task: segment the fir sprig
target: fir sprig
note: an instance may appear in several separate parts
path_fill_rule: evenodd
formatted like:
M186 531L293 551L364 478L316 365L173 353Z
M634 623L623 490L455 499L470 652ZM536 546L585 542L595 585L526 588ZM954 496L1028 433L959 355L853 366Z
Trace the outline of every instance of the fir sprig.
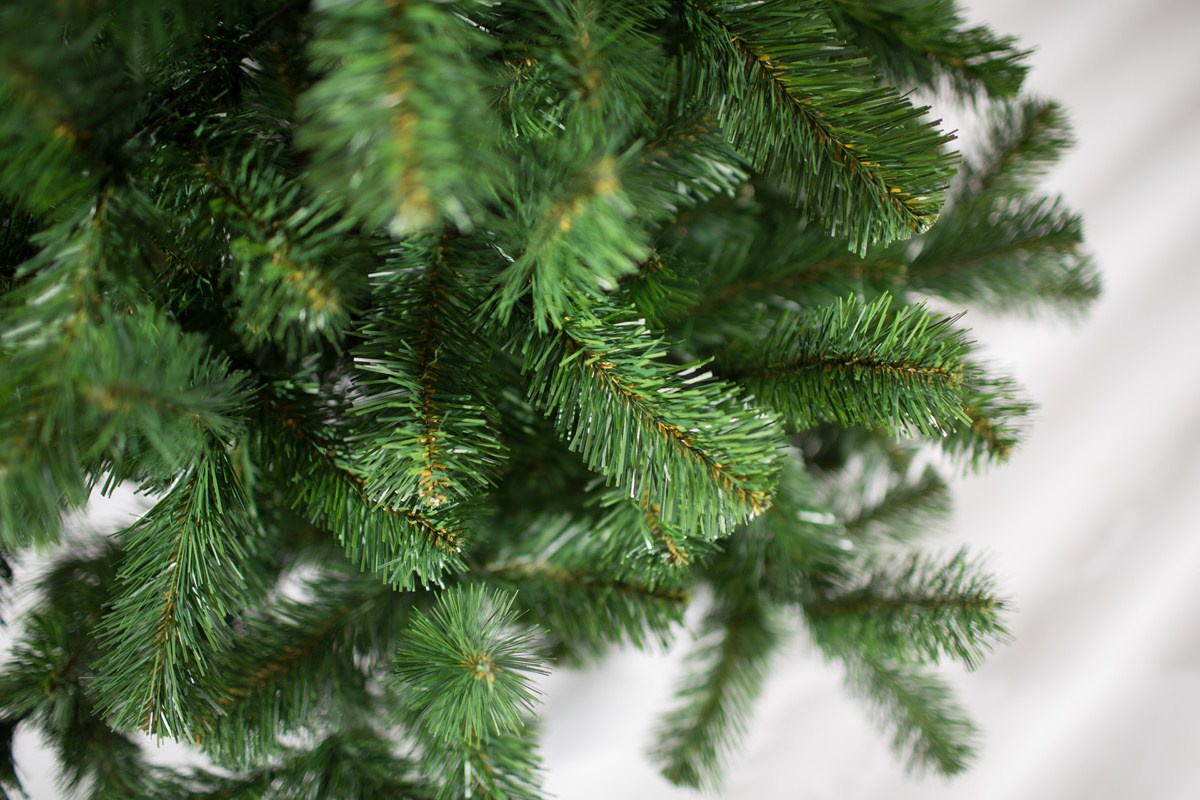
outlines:
M58 558L35 580L34 591L40 602L37 611L25 619L25 627L14 644L0 672L0 717L9 727L34 726L60 760L64 787L71 791L90 783L96 796L119 796L144 774L139 747L123 733L115 731L98 713L90 688L93 663L98 653L95 631L101 620L109 588L115 578L121 552L111 543L96 549L76 547L76 552ZM0 776L0 787L21 791L15 775L7 778ZM14 761L11 748L0 749L0 763Z
M687 242L688 253L698 252L706 255L698 302L671 320L692 325L699 331L716 325L737 330L758 316L764 307L776 312L826 305L853 293L872 297L885 291L895 292L904 286L908 265L897 247L874 247L863 257L847 252L842 241L830 238L812 224L777 223L774 199L761 190L755 192L756 204L740 214L735 231L707 230L704 217L695 222L701 230Z
M673 783L684 786L714 788L724 762L745 733L753 702L761 690L771 655L777 647L779 634L768 610L758 605L728 606L719 604L704 620L701 643L691 660L694 664L685 685L677 694L678 707L668 714L662 723L653 757L662 764L662 774Z
M920 86L937 89L949 84L957 94L971 96L985 94L993 98L1013 97L1021 87L1028 69L1025 60L1030 52L1019 49L1014 37L998 36L984 26L966 27L954 0L919 0L903 2L872 0L840 0L825 4L831 17L845 37L869 52L887 78L905 88Z
M680 576L672 576L673 580L659 578L662 572L680 567L662 567L653 571L638 564L628 565L600 560L607 550L604 533L566 519L538 519L527 540L484 566L486 580L491 584L516 593L516 605L554 637L558 659L582 661L604 653L609 645L627 643L639 648L668 643L691 599Z
M783 316L763 344L746 344L721 359L727 372L741 381L768 406L784 416L794 428L803 429L827 420L843 425L880 426L895 434L913 431L937 439L968 421L963 405L972 377L965 360L971 345L964 333L952 327L955 318L939 318L917 305L891 312L891 299L887 294L867 304L852 297L808 314Z
M484 91L488 81L477 56L489 48L489 41L464 20L458 4L415 2L398 4L321 2L313 12L315 35L308 48L314 65L323 74L300 98L299 143L313 154L308 179L316 189L348 198L348 214L371 228L384 228L397 236L429 228L445 219L466 228L482 205L492 199L503 179L504 162L499 155L499 121L493 118Z
M296 745L287 748L280 757L250 769L237 771L231 775L208 770L193 770L188 773L188 785L171 796L183 800L322 800L333 797L354 798L390 797L400 800L433 800L437 795L436 787L424 777L420 766L411 756L401 753L395 743L369 729L359 728L329 734L309 745Z
M290 592L260 612L244 618L230 648L221 655L217 669L220 678L216 704L204 713L210 732L201 744L224 765L242 768L262 761L266 756L286 751L286 742L299 733L318 733L331 727L370 722L376 703L370 689L373 673L381 672L396 643L396 637L410 610L413 598L367 577L341 575L327 571L295 583Z
M209 190L203 194L207 207L199 212L205 220L224 220L223 230L190 230L189 235L228 239L228 249L220 255L229 260L229 280L237 305L233 325L251 351L273 342L294 359L326 340L338 346L345 337L367 288L363 273L367 263L364 245L340 215L340 207L307 193L302 184L266 166L290 157L282 148L223 136L218 132L211 134L210 146L241 153L234 159L227 155L214 158L200 157L196 166Z
M1012 379L1006 376L980 374L965 400L965 410L971 424L959 428L941 441L942 447L975 468L988 463L1002 463L1012 455L1024 435L1029 416L1036 407L1025 396L1023 389Z
M836 593L805 604L805 613L817 641L827 652L850 652L873 660L928 661L935 663L944 658L955 659L974 669L991 649L1010 638L1004 621L1008 604L996 595L992 579L961 551L943 563L919 554L899 564L875 567L860 585L847 587Z
M488 742L493 736L513 733L523 728L523 719L534 707L536 691L531 682L534 675L545 673L539 653L538 635L534 630L517 625L513 595L476 586L450 588L440 595L436 607L428 614L413 617L394 662L401 699L418 728L436 739L459 743L468 748Z
M1064 108L1055 102L1033 97L995 105L989 112L987 132L976 153L968 155L958 178L960 189L954 203L979 202L989 205L1002 198L1032 194L1037 178L1045 174L1074 142L1074 136Z
M526 182L517 187L519 197L543 198L541 202L519 201L513 210L514 224L510 242L500 245L517 249L512 261L496 278L496 292L483 310L507 319L528 294L532 304L533 320L540 331L562 327L573 313L615 289L620 278L634 274L649 252L648 234L632 222L636 210L624 186L626 174L636 163L634 150L615 151L601 143L581 153L558 146L544 165L530 174L550 176L547 186Z
M695 83L689 90L699 98L722 98L716 111L727 124L728 135L758 168L787 186L832 235L847 238L851 249L861 253L871 244L907 238L926 229L936 218L955 160L942 147L949 139L925 119L924 109L913 108L894 91L877 85L866 60L839 38L820 0L747 4L708 0L679 0L680 9L697 51L717 63L719 72L707 65L688 70Z
M926 537L944 523L950 509L949 487L937 471L931 467L911 475L905 474L895 477L879 470L870 469L831 485L828 493L831 503L842 512L846 534L853 541L864 543L883 538L908 543ZM882 494L875 499L873 490L881 481L884 487Z
M150 303L131 305L138 294L131 271L138 245L125 229L148 207L144 196L107 196L42 235L47 245L21 269L27 282L6 297L0 336L0 462L6 479L0 483L0 538L14 543L53 539L59 533L59 508L83 505L92 482L108 470L118 479L169 481L210 446L211 440L228 441L242 430L246 375L232 371L228 360L212 353L201 336L184 333L176 322Z
M343 546L352 563L371 571L398 588L409 589L438 580L445 571L462 569L461 551L466 537L460 520L445 521L437 516L408 506L390 507L377 504L366 494L364 477L354 470L337 438L337 432L326 429L319 419L311 419L318 409L306 405L315 400L311 392L320 392L320 386L301 381L290 394L295 400L275 395L267 403L267 415L252 442L256 461L275 481L281 481L287 503L298 515L327 531Z
M140 728L160 737L201 739L207 730L200 721L215 705L217 676L213 659L232 645L231 620L245 607L258 576L247 564L258 539L248 501L226 454L214 445L125 537L129 555L122 562L118 577L119 589L100 634L107 653L97 666L101 674L94 686L107 715L120 727Z
M497 435L499 424L489 388L496 347L474 327L471 288L454 266L455 248L446 238L427 241L410 240L396 247L384 270L372 275L378 309L361 331L362 343L354 350L355 380L352 399L355 422L351 448L355 465L363 476L365 492L373 502L391 507L409 506L446 513L455 505L483 494L503 468L504 448Z
M947 776L963 772L977 756L979 731L957 704L946 682L926 668L915 664L884 660L858 659L850 661L847 667L847 683L850 689L868 701L878 713L880 726L890 730L892 749L914 773L932 770Z
M1053 102L1029 99L998 105L989 116L989 129L979 153L967 159L943 222L925 238L911 266L912 288L999 311L1030 313L1047 310L1076 316L1099 295L1100 281L1094 262L1082 247L1083 229L1081 217L1067 208L1061 198L1039 196L1035 183L1074 140L1063 109Z
M625 488L634 498L647 497L669 523L713 537L722 535L737 523L767 509L774 477L779 433L773 419L743 399L732 385L713 380L701 364L678 366L666 360L667 345L644 328L642 321L621 312L602 318L589 317L569 320L563 330L548 336L530 336L524 346L525 368L531 379L532 397L552 415L558 431L591 467Z

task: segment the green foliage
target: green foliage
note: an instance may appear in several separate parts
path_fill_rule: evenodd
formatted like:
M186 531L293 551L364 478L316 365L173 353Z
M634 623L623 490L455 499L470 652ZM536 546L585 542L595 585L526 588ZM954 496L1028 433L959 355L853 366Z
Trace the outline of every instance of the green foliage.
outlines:
M537 800L545 796L541 786L541 765L535 749L536 739L533 731L527 729L522 732L491 737L487 742L465 747L440 741L425 745L422 755L422 763L427 773L439 776L440 784L432 796L440 800L456 800L463 797L501 798L505 800Z
M575 305L574 298L597 298L615 289L620 278L635 273L638 262L650 253L645 235L628 225L635 210L622 186L624 174L636 163L630 156L603 152L581 162L562 156L537 171L551 173L551 186L518 185L519 195L546 198L537 205L522 203L515 208L516 239L521 254L499 275L495 309L506 318L529 291L532 296L533 313L540 329L564 327Z
M451 588L441 594L431 614L415 616L407 628L395 660L396 677L403 700L403 716L428 751L427 757L449 768L435 771L445 782L441 796L536 797L536 759L529 740L522 735L526 717L534 708L536 690L531 682L534 675L545 674L536 628L517 626L517 614L513 609L514 595L475 586Z
M0 794L5 800L9 800L9 791L16 793L21 791L21 786L16 771L16 764L12 756L13 738L16 731L16 722L3 717L0 721Z
M1018 49L1013 37L999 37L984 26L966 28L954 0L839 0L826 3L830 16L844 36L866 50L887 78L902 87L922 86L939 89L944 83L961 95L984 93L995 98L1012 97L1018 92L1028 69L1023 61L1030 53Z
M917 665L898 662L863 660L849 662L847 682L851 690L863 696L879 713L882 727L890 728L892 749L914 771L934 770L948 776L960 773L969 766L976 753L978 730L953 700L948 686L935 675Z
M498 160L498 121L491 117L483 94L489 78L479 64L479 51L489 48L488 40L463 20L462 13L471 3L359 3L319 2L313 12L315 35L309 46L312 67L323 74L299 99L301 123L298 133L300 146L313 150L309 180L315 188L346 199L348 214L369 228L385 228L396 236L428 228L445 218L467 227L475 214L493 195L501 176Z
M949 511L938 448L969 470L1011 456L1031 407L1014 381L987 368L955 317L931 314L929 305L1078 314L1099 292L1079 218L1035 185L1071 139L1061 108L1019 95L1024 55L1009 38L966 26L950 0L653 0L106 2L16 0L0 8L0 75L0 584L13 597L32 581L31 605L8 620L17 639L0 669L0 788L19 793L13 738L35 728L60 761L67 795L97 798L541 798L534 676L597 659L613 646L669 647L694 597L704 601L702 636L655 755L669 781L712 788L742 737L773 654L799 622L881 717L908 763L952 775L968 763L977 734L927 665L948 658L973 666L1005 638L1007 605L974 560L923 556L913 545ZM957 159L928 115L899 93L915 87L972 107L990 127L946 194ZM149 512L113 537L64 530L63 516L127 481L151 500ZM143 754L138 729L199 747L212 769L156 767ZM36 549L49 560L40 577L22 574Z
M198 167L206 186L207 202L201 212L225 223L211 234L229 239L230 282L238 303L234 324L251 351L273 342L293 357L315 348L317 338L339 344L348 331L356 304L366 290L362 274L369 263L352 227L338 217L339 209L305 193L299 182L275 171L274 166L289 156L281 148L234 140L226 146L246 152L235 161L226 154L213 159L201 157ZM206 232L198 229L192 235L203 236Z
M197 770L189 776L191 785L180 789L176 797L192 800L320 800L332 797L361 800L379 797L397 798L401 800L426 800L435 796L435 789L420 776L418 765L409 758L397 753L395 744L369 730L354 730L328 736L307 747L290 747L280 757L261 767L230 776Z
M673 783L697 788L713 786L723 764L722 755L744 734L750 709L764 682L771 654L776 647L778 635L763 607L731 607L719 603L702 624L702 645L690 660L696 665L677 697L678 707L666 716L657 736L660 742L653 757L662 763L662 774Z
M758 320L764 307L778 313L828 305L852 294L870 297L886 292L896 293L903 288L906 265L896 247L873 248L864 259L846 251L843 242L829 237L815 227L795 220L786 206L780 208L769 187L756 189L753 202L733 218L696 220L697 233L688 243L703 263L702 286L691 305L682 308L667 321L692 327L696 332L718 326L735 339ZM775 218L787 214L786 221Z
M441 594L433 613L413 618L396 659L396 673L412 710L419 716L421 728L437 738L474 742L522 728L522 716L532 711L534 702L530 674L544 673L537 650L535 629L517 629L512 595L487 593L482 587L474 586L465 589L456 587Z
M1099 296L1100 282L1094 263L1083 248L1082 218L1065 208L1061 199L1041 196L1035 190L1035 181L1073 141L1063 110L1055 103L1033 99L1000 106L979 156L967 160L951 205L940 225L924 239L911 267L912 288L1003 312L1031 313L1048 310L1077 315Z
M561 331L544 336L531 335L524 346L525 370L530 373L534 399L554 414L556 429L591 467L623 487L631 496L646 495L658 501L660 515L671 524L715 537L766 508L774 477L778 432L767 415L739 397L735 386L714 380L699 362L680 366L667 361L667 345L630 314L617 311L603 316L572 320ZM601 414L584 414L588 409L603 409Z
M698 641L689 657L690 670L676 697L676 706L660 721L659 742L651 756L662 765L662 774L675 784L708 788L719 786L722 770L744 737L755 699L765 681L772 656L784 640L784 621L794 613L794 604L847 580L850 561L838 522L817 504L817 491L794 451L785 458L773 506L729 541L726 551L706 565L704 573L715 599L698 632Z
M602 654L610 643L628 642L638 647L668 643L691 598L683 586L695 546L688 552L679 537L673 537L657 518L631 501L618 500L601 519L582 522L564 516L557 519L535 518L519 545L503 550L484 566L486 581L516 593L516 603L551 634L559 660L580 660Z
M726 356L732 372L759 398L783 415L794 428L804 429L824 420L849 425L879 426L895 434L912 430L928 437L937 437L968 421L963 407L966 388L970 385L970 371L966 359L971 347L963 333L953 328L954 318L939 318L917 305L891 313L891 298L885 295L867 304L852 296L811 314L781 317L764 342Z
M942 147L949 139L924 118L924 109L913 108L892 89L877 84L865 59L841 40L819 1L787 2L776 0L750 5L709 0L679 0L680 9L693 42L694 58L712 59L721 71L698 66L690 70L694 94L721 102L715 110L726 124L727 134L758 169L789 187L793 195L802 194L832 235L849 238L851 250L861 253L871 244L907 238L926 229L935 218L955 160Z
M867 542L877 539L889 539L903 543L924 536L944 521L950 510L950 497L948 485L935 469L931 467L918 471L908 470L899 476L886 469L866 469L830 486L828 502L844 521L846 535L853 540ZM884 485L883 493L876 498L872 490L878 482Z
M101 676L94 687L105 711L119 727L138 727L160 737L197 738L205 731L202 721L216 702L214 658L233 645L230 617L249 603L257 575L246 564L257 537L247 500L225 453L217 449L202 456L124 538L128 553L117 575L117 589L99 636L108 654L96 665Z
M409 241L373 276L378 306L373 318L360 332L364 341L353 352L359 377L353 402L357 418L353 440L362 444L356 462L364 475L364 492L379 504L407 503L442 513L485 492L503 465L504 448L496 433L497 413L488 395L490 364L496 354L494 346L471 324L471 289L453 266L457 254L451 240L428 241ZM446 358L456 359L449 370L442 361Z
M871 569L861 584L848 586L832 595L805 604L805 612L816 639L829 652L850 651L872 660L888 659L902 662L929 661L935 663L947 656L974 668L994 645L1009 639L1001 618L1007 604L996 597L991 579L960 552L943 564L917 554L904 563Z
M348 558L362 569L369 570L397 588L409 589L438 580L443 572L462 567L460 552L465 536L461 528L410 508L390 508L372 503L364 489L364 481L338 449L338 431L325 430L319 421L302 420L291 414L301 407L283 397L269 403L269 417L262 427L261 436L251 443L255 450L255 459L268 478L282 487L287 505L305 520L331 533L344 548ZM299 388L320 390L310 384ZM297 391L291 397L304 397Z
M227 441L241 431L238 408L245 401L244 376L231 370L228 359L212 352L202 336L183 332L174 321L151 306L127 305L132 298L116 294L104 281L120 280L105 270L127 268L122 259L134 245L127 237L141 207L136 197L104 200L44 234L48 244L21 269L26 282L3 298L4 318L0 323L0 457L5 479L0 485L0 541L19 546L56 538L60 506L83 506L92 482L107 471L122 479L167 481L203 453L213 439Z
M286 753L286 742L298 734L320 735L329 723L348 727L368 724L377 705L370 694L371 679L393 655L399 629L411 611L411 598L365 577L323 572L298 581L290 593L241 620L228 648L219 655L214 671L218 677L217 703L202 716L208 729L201 745L224 765L242 767L261 763L265 757Z
M145 764L136 743L121 733L112 730L99 713L88 689L91 675L88 666L99 650L94 635L111 585L115 581L119 555L115 548L110 547L94 552L79 552L59 558L37 580L38 609L24 619L25 627L0 675L0 714L4 727L34 726L54 750L62 769L62 787L75 796L86 786L90 799L142 796L159 779L168 779ZM21 792L14 770L0 767L0 788ZM13 765L12 742L10 737L0 752L0 764Z
M1025 399L1022 390L1012 379L1005 376L986 376L978 381L966 398L965 408L970 424L959 428L940 442L945 450L968 458L971 465L978 465L987 461L998 462L1006 460L1020 441L1025 419L1035 407Z

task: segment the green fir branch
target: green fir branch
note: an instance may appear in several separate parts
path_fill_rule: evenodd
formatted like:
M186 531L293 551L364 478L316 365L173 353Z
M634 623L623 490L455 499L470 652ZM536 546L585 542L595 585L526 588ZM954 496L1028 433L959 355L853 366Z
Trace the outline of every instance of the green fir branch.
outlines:
M928 228L936 219L955 160L943 147L950 140L925 119L925 110L912 107L890 88L877 86L867 61L839 38L820 0L742 4L710 0L678 0L696 51L716 62L693 65L691 93L701 99L722 98L718 111L732 141L757 168L787 186L833 236L847 238L852 251L863 253L870 244L905 239Z
M747 220L745 236L727 239L720 244L711 241L710 257L702 283L699 302L682 316L701 329L721 323L737 328L739 321L761 315L761 310L783 311L829 304L852 293L870 296L902 288L907 274L905 259L894 248L872 247L864 257L847 252L843 243L806 224L774 225L767 212L755 214Z
M911 771L919 773L929 770L948 776L959 774L968 768L976 756L979 735L977 728L956 703L948 686L937 676L919 665L900 662L853 659L847 662L847 684L850 689L864 698L878 714L880 727L891 730L891 747Z
M1061 199L1039 196L1034 184L1060 157L1073 140L1063 108L1052 102L1033 99L997 105L990 113L988 132L979 154L968 158L953 195L953 200L940 225L923 238L910 270L912 288L996 311L1034 313L1047 309L1075 317L1099 296L1100 283L1095 264L1083 248L1082 218L1065 207Z
M700 363L679 367L664 360L668 346L648 332L639 320L615 313L609 317L572 319L562 331L545 336L531 335L523 345L526 372L530 374L531 397L552 415L559 435L593 468L637 497L644 497L659 507L661 516L674 526L714 538L768 507L776 469L778 432L773 420L741 398L731 385L712 380Z
M532 306L533 321L540 332L563 327L576 312L615 290L621 278L634 274L651 250L646 232L633 222L636 210L625 187L625 176L636 164L633 151L614 153L598 147L579 154L559 144L540 167L526 172L526 180L516 188L521 199L512 209L511 244L500 244L500 253L507 255L504 247L515 247L517 254L496 278L496 291L481 311L507 321L528 296Z
M603 501L607 508L589 538L608 541L609 547L595 554L600 563L625 563L633 571L654 583L676 583L693 564L703 563L717 548L712 540L675 525L663 517L661 506L653 502L647 492L638 498L629 498L618 488L609 489Z
M291 746L280 757L255 768L228 775L208 770L189 770L187 774L189 786L183 793L169 796L160 795L161 800L323 800L330 798L361 800L384 797L400 800L435 800L437 790L424 775L421 765L410 757L399 753L396 743L367 729L350 729L331 733L307 746Z
M988 127L978 151L966 157L956 182L953 204L975 204L985 206L1034 192L1036 181L1046 173L1074 143L1074 136L1064 109L1056 102L1034 98L1025 98L1008 103L997 104L989 109Z
M15 543L53 540L60 528L59 511L86 503L92 482L107 471L120 478L168 481L203 452L213 438L226 442L243 430L242 409L247 399L244 374L231 371L228 361L212 354L201 336L182 332L177 323L150 303L128 305L131 279L125 274L135 244L116 231L142 208L141 200L107 196L88 209L43 234L44 248L21 268L28 282L4 297L4 317L0 325L0 535L0 540ZM108 267L117 260L122 269Z
M850 573L855 555L838 520L824 505L803 461L795 451L787 451L771 508L730 537L724 544L724 552L704 566L703 574L716 593L734 603L747 603L769 601L786 605L827 592L829 588L842 585Z
M983 208L969 204L951 209L937 231L931 233L910 267L912 289L997 312L1034 315L1047 310L1075 318L1100 296L1100 280L1095 264L1083 247L1082 218L1063 207L1058 199L1035 198Z
M661 508L646 494L635 500L619 487L603 487L593 475L586 491L565 509L543 509L519 526L506 526L503 545L498 547L491 563L545 563L572 575L593 576L601 589L609 580L636 591L664 589L669 592L663 596L686 602L686 596L674 594L675 590L684 590L693 578L693 570L722 549L720 543L695 530L684 530L663 517Z
M237 302L234 326L251 351L268 343L278 344L293 360L323 339L337 346L350 330L352 319L366 291L364 276L365 248L345 221L338 218L338 207L304 191L302 184L277 168L287 157L281 147L243 142L214 134L206 149L222 149L215 157L198 155L196 168L207 185L208 219L224 220L223 229L210 234L228 239L232 293ZM187 251L186 242L178 249Z
M498 437L499 420L489 390L495 347L472 326L471 293L454 267L453 243L444 238L436 241L409 241L398 246L386 269L373 275L379 309L361 330L363 341L354 351L356 374L353 400L356 419L351 444L356 469L362 474L366 494L377 504L440 511L482 494L494 483L504 463L504 447Z
M711 789L716 788L722 768L745 734L754 702L762 688L771 656L778 646L779 635L767 609L758 604L727 606L719 602L704 619L699 647L690 657L689 675L676 696L677 707L663 718L656 738L660 741L651 756L661 765L661 773L674 785Z
M512 556L483 566L483 580L516 594L515 604L554 637L558 660L585 662L606 653L609 645L627 643L639 649L668 644L690 601L689 593L679 588L640 581L619 571L611 574L588 563L586 545L578 552L572 552L573 540L562 544L564 552L557 551L542 560ZM550 525L550 529L564 532L553 541L560 544L565 539L582 539L589 531L580 527Z
M467 229L483 205L491 201L502 182L505 165L499 157L499 123L493 117L483 90L489 80L477 61L490 44L462 15L471 3L413 2L317 3L311 19L316 32L308 48L312 64L322 74L299 99L298 143L312 154L308 179L315 190L346 198L348 214L368 228L382 228L397 236L430 229L444 220Z
M639 212L653 220L662 216L676 217L683 211L701 206L720 197L731 197L749 177L749 169L743 158L726 141L719 122L713 114L694 111L667 121L639 153L639 166L629 175L629 191Z
M543 520L559 515L575 516L593 493L596 476L556 433L553 425L528 398L519 376L519 365L514 358L509 372L518 378L506 380L496 397L501 423L501 436L508 449L505 472L488 497L491 516L488 530L501 534L503 540L525 539Z
M698 301L699 286L688 267L672 254L665 254L653 249L649 257L640 266L638 273L623 284L620 299L633 308L647 321L648 328L660 329L666 327L671 321L681 319Z
M1009 603L996 596L992 578L960 552L943 563L919 554L902 562L873 568L859 585L846 587L836 594L805 603L804 612L816 640L825 652L846 654L870 660L921 661L936 663L945 658L957 660L973 670L996 645L1004 643L1010 638L1003 620Z
M255 459L284 489L288 505L304 519L330 532L346 551L347 557L361 569L371 571L397 589L405 590L437 581L443 573L465 568L460 554L466 539L460 520L448 520L408 507L389 507L376 504L367 495L363 478L348 463L335 431L323 431L321 423L309 420L305 400L312 403L316 398L303 396L320 388L305 384L288 397L274 396L267 403L270 413L254 440Z
M368 723L376 703L370 687L372 672L379 672L396 645L396 635L411 609L412 597L366 578L326 572L299 583L294 592L244 620L231 648L222 655L217 671L221 681L216 704L211 707L205 724L211 729L202 746L225 765L244 768L282 750L297 734L315 734L359 720Z
M763 344L745 344L722 357L719 364L766 405L782 415L794 428L804 430L826 420L842 425L880 426L893 433L914 432L937 439L968 421L964 407L972 376L965 360L971 346L963 332L951 327L956 318L937 318L918 305L891 311L891 297L884 295L867 304L852 296L811 313L781 317Z
M544 794L533 715L544 665L596 657L614 644L667 644L697 591L713 602L655 759L672 782L712 788L745 729L788 610L804 614L823 653L846 663L849 688L870 701L909 765L955 774L971 760L976 731L925 663L951 659L973 666L1005 639L1006 602L966 557L887 556L945 512L945 488L922 445L893 437L923 434L971 469L1009 456L1031 407L1011 380L984 368L954 320L891 300L929 296L1003 311L1083 309L1100 287L1075 214L1035 186L1071 139L1061 108L1042 100L1012 100L1026 57L1011 40L965 23L954 0L352 0L20 2L1 5L0 75L0 582L62 536L64 515L131 480L156 502L140 521L101 544L72 535L36 583L31 603L2 606L16 643L0 669L0 794L20 791L11 740L33 730L54 753L70 797L208 800L358 797L540 799ZM946 134L886 81L970 103L991 127L941 210L955 162ZM152 764L134 727L197 746L213 767L172 769Z
M487 741L465 746L461 743L427 738L420 742L420 761L426 774L436 777L438 785L436 800L455 800L468 797L483 800L543 800L545 793L542 786L543 771L537 749L536 732L528 725L523 729L512 733L491 736Z
M845 535L856 543L869 543L885 540L907 542L923 537L944 524L950 512L949 486L934 468L930 467L913 474L895 475L883 470L869 469L846 480L830 483L827 493L836 510L842 513ZM882 481L885 487L882 495L871 501L873 487Z
M492 8L479 23L499 35L504 63L500 85L500 106L509 119L514 139L548 140L561 137L564 130L582 144L601 140L611 144L651 124L662 112L661 100L664 82L669 82L673 69L656 29L659 12L656 4L622 0L510 0Z
M170 797L181 788L170 770L148 763L138 740L113 729L100 713L92 692L96 658L100 653L95 634L116 578L121 555L113 542L103 542L99 548L74 544L72 552L59 555L37 578L34 589L39 601L36 612L25 618L25 627L0 672L0 728L35 729L61 765L60 786L67 796L103 800L137 797ZM21 792L14 776L7 782L0 765L0 787ZM11 751L0 747L0 763L12 757Z
M948 85L957 96L974 99L984 94L993 99L1014 97L1021 88L1028 68L1025 62L1030 52L1018 49L1014 37L998 36L984 26L967 27L954 0L828 0L825 8L843 36L869 53L886 78L903 88L922 87L936 90Z
M962 427L940 441L943 449L965 462L969 466L976 469L987 463L1002 463L1010 457L1024 436L1029 416L1037 407L1025 397L1023 389L1012 379L1006 376L985 375L981 374L966 399L965 409L970 424Z
M8 3L0 11L0 25L7 31L25 31L24 37L6 37L0 44L0 58L6 66L0 77L0 195L22 210L39 215L53 214L60 219L88 203L102 185L102 172L89 168L94 154L90 145L95 133L89 129L89 105L95 109L97 97L74 105L64 95L80 89L116 89L115 96L129 95L122 77L97 75L87 64L87 43L63 40L62 27L46 21L45 11L30 4ZM70 67L74 79L63 87L63 67ZM109 66L114 62L100 54L97 66Z
M202 721L218 698L214 659L232 645L232 620L248 603L258 576L246 566L256 547L257 531L247 499L226 454L216 445L187 471L148 514L125 535L126 556L120 568L118 587L100 633L106 654L98 663L95 689L105 714L120 728L139 728L160 737L201 739L207 731Z
M514 610L515 595L489 590L479 585L452 587L441 594L429 615L415 615L409 624L395 659L395 688L406 711L406 718L422 735L470 749L487 745L493 737L518 733L524 726L524 717L533 711L536 701L533 676L546 673L536 630L517 625L518 614Z

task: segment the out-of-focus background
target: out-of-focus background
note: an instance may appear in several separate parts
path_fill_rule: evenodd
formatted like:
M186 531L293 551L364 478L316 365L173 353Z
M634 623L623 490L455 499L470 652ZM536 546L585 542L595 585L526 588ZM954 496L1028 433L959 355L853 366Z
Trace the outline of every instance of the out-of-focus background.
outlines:
M965 320L992 360L1017 376L1040 406L1031 436L1008 465L958 482L955 517L940 539L948 551L965 544L988 559L1017 608L1012 625L1016 640L974 673L952 673L960 698L986 735L975 769L952 781L907 776L861 704L845 694L838 667L823 663L801 637L775 660L773 674L719 797L752 799L1027 800L1200 799L1200 344L1200 265L1193 260L1193 239L1200 228L1200 0L969 0L967 17L1035 48L1028 90L1066 103L1080 143L1046 183L1085 215L1089 245L1104 271L1105 296L1086 319L1073 325L969 314ZM687 642L668 654L618 653L596 673L556 673L545 682L542 737L548 790L564 800L673 800L697 795L667 785L647 758L656 717L671 703ZM51 768L27 735L18 748L32 800L57 798ZM109 505L109 525L127 515Z
M1067 105L1079 143L1046 183L1085 216L1088 243L1103 271L1104 297L1080 324L993 318L972 312L964 319L993 361L1008 368L1041 406L1026 444L1007 465L957 483L955 516L940 542L984 553L1018 608L1012 620L1015 643L997 652L975 673L953 675L961 700L985 733L981 756L973 770L954 780L907 777L862 706L844 692L838 667L824 664L802 640L778 658L744 746L718 797L752 800L942 800L1200 799L1200 285L1194 240L1200 229L1200 1L1188 0L967 0L966 16L1035 48L1027 89ZM603 675L557 674L548 682L543 735L549 789L565 800L624 798L663 800L696 796L666 784L646 758L656 717L670 702L683 652L660 657L624 654L607 662Z

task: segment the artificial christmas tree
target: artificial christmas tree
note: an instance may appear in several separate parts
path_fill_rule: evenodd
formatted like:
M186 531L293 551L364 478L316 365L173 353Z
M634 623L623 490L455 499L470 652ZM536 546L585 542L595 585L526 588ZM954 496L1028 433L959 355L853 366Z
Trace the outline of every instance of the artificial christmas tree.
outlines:
M36 548L51 554L0 678L0 731L34 725L58 753L69 786L93 797L540 797L533 716L539 672L594 660L616 642L644 645L674 638L690 601L706 604L697 651L653 756L673 783L713 785L790 619L803 619L821 651L845 664L848 686L881 710L898 753L914 766L953 774L969 762L975 732L930 667L944 658L974 666L1004 636L1004 602L973 559L915 552L912 540L948 507L938 453L971 469L1009 457L1029 406L1012 382L987 370L958 320L925 304L1078 311L1098 291L1077 218L1033 184L1070 138L1055 104L1018 97L1024 56L1011 41L963 24L950 1L787 1L229 2L12 4L1 11L0 161L0 534L5 566ZM155 500L142 520L111 539L63 534L62 514L127 481ZM988 124L984 143L960 163L936 123L901 92L915 89L974 104ZM213 766L170 769L146 762L136 731L195 745ZM0 785L17 792L16 767L6 746Z

